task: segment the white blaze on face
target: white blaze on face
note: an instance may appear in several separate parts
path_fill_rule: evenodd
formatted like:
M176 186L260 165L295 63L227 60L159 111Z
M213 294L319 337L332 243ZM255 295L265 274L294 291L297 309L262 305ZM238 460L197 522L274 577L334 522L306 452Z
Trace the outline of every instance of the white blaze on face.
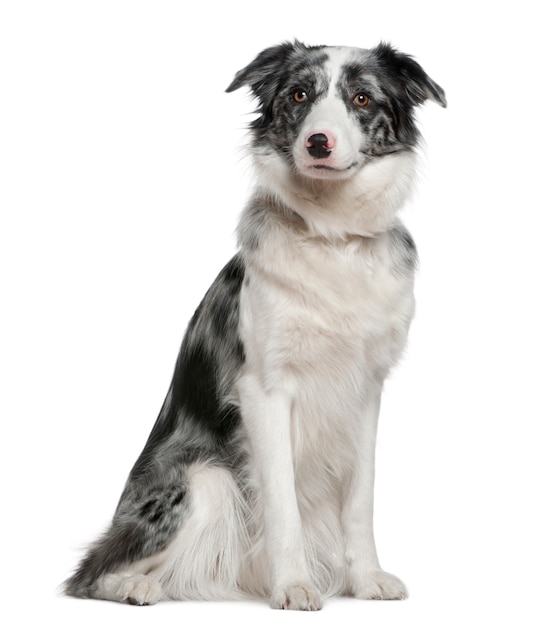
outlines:
M314 178L338 179L351 177L362 160L360 151L363 141L363 135L356 116L351 115L338 90L338 85L342 68L348 61L355 61L364 53L358 49L352 48L328 48L328 57L325 66L329 79L329 88L327 94L314 103L302 126L293 149L294 160L297 168L303 175Z

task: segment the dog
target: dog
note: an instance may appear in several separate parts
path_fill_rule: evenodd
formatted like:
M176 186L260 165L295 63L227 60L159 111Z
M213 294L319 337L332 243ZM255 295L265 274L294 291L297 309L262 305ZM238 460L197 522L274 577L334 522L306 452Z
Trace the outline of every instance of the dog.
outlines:
M402 354L414 310L413 281L418 261L415 244L397 214L413 187L420 136L414 116L417 107L430 99L445 108L445 93L413 58L383 42L371 49L306 45L296 40L267 48L236 75L227 92L248 86L259 105L250 128L252 157L258 181L238 225L238 252L221 271L194 314L185 334L168 394L146 444L131 471L109 528L91 547L65 586L66 594L143 605L173 599L270 598L270 606L279 609L319 610L325 597L349 595L367 599L397 600L408 596L400 579L380 569L373 534L373 503L375 443L381 393L385 377Z

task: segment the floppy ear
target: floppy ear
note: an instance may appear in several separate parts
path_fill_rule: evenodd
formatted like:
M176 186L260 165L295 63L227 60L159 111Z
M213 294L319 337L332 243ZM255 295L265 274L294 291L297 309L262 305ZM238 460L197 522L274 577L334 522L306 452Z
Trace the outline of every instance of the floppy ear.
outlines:
M233 81L225 91L231 92L247 84L261 104L257 111L261 116L251 123L251 127L259 129L265 128L269 125L272 118L272 107L280 82L282 71L287 64L292 54L298 49L306 49L305 45L295 40L295 44L288 42L265 49L247 66L238 72Z
M269 87L270 83L275 82L273 78L285 64L291 54L299 44L287 42L282 44L268 48L258 54L256 58L248 65L237 73L233 81L226 90L226 92L231 92L245 85L249 86L257 97L261 98Z
M429 98L443 107L447 106L445 94L444 90L428 76L421 66L410 56L399 52L386 43L381 43L373 51L379 61L384 68L394 73L396 78L400 81L401 87L409 98L413 105L418 105L423 103Z

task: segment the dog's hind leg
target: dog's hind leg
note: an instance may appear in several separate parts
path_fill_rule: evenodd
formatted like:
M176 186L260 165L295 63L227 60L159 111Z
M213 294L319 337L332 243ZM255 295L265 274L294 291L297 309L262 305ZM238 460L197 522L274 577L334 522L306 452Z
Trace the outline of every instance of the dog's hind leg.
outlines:
M254 576L243 570L251 546L247 523L251 518L251 512L231 470L208 462L195 462L182 470L183 482L173 482L165 488L153 488L141 497L126 490L110 528L103 538L93 546L75 574L66 584L66 592L70 595L122 602L139 605L152 604L161 599L224 599L240 597L244 594L262 595L265 585L261 576Z
M107 574L98 579L94 593L94 597L99 599L116 601L141 606L155 604L162 598L162 589L160 583L155 579L149 575L137 574L128 574L124 572L120 574Z
M164 552L175 536L188 515L188 503L189 497L187 483L176 474L163 481L137 481L126 488L110 527L100 540L94 543L74 574L65 584L65 592L69 595L128 602L136 604L150 604L159 600L162 594L159 583L148 575L164 556Z
M251 522L252 511L232 472L220 465L209 463L196 463L191 466L188 473L188 483L190 487L189 512L187 519L164 554L159 564L155 566L151 573L162 585L164 597L168 599L222 600L239 598L245 594L262 595L261 582L248 568L251 542L247 523Z

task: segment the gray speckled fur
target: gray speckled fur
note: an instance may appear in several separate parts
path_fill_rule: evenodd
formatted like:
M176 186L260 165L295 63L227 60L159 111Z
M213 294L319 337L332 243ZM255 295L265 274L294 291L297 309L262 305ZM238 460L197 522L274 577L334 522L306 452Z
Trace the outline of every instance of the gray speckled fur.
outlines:
M189 324L177 362L171 386L157 421L144 449L130 474L109 529L91 547L75 573L65 584L66 594L82 597L92 597L98 577L113 572L130 563L147 557L166 548L187 516L189 499L187 479L187 471L191 464L206 461L233 469L240 461L241 453L233 448L233 439L238 422L238 413L229 396L233 379L244 357L238 334L238 298L244 271L240 257L236 256L220 274L206 295Z

